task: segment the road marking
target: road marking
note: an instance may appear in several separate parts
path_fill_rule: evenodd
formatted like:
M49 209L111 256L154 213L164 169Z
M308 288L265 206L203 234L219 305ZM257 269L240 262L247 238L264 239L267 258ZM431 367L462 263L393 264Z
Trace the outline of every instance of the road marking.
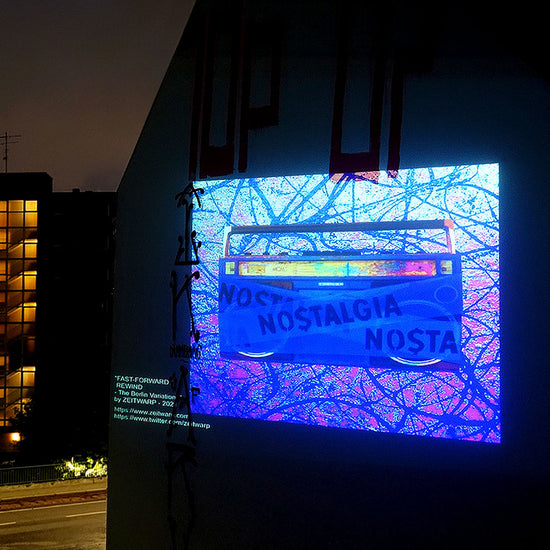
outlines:
M0 510L0 514L4 514L8 513L30 511L28 510L46 509L62 507L71 506L77 506L89 504L94 503L98 503L107 502L106 498L101 500L92 500L80 502L73 503L69 503L54 505L50 505L42 506L34 504L24 508L20 508L8 510Z
M12 525L16 523L15 520L14 522L10 522L0 523L0 526Z
M68 515L64 516L67 518L76 517L93 515L100 514L106 514L106 511L102 510L104 511L99 511L84 513Z

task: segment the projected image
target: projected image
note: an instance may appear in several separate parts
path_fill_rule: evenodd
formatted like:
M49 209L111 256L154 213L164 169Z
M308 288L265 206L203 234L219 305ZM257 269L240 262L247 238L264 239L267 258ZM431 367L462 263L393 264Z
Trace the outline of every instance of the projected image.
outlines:
M201 389L194 406L197 413L499 443L499 373L498 165L482 165L370 173L259 178L195 182L202 189L201 208L194 211L193 227L201 241L201 277L193 287L193 317L201 336L202 356L191 364L191 384Z
M307 224L237 227L228 232L227 239L234 233L252 235L257 241L272 240L279 234L292 235L299 241L299 234L337 234L338 246L345 242L349 249L341 250L311 241L305 250L297 246L276 256L265 253L230 255L230 242L226 240L226 256L219 262L219 331L221 356L235 359L266 358L272 360L374 366L388 365L433 366L437 368L457 368L460 360L460 320L462 301L460 258L455 254L369 253L358 248L363 232L406 229L412 230L445 228L449 244L453 225L449 219L416 222L386 222ZM354 236L353 241L341 239L344 231Z

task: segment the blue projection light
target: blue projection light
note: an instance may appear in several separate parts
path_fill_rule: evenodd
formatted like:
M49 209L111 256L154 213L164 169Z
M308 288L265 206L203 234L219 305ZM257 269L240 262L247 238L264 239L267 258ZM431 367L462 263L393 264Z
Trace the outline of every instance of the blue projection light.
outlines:
M215 415L500 443L500 334L499 319L498 164L484 165L348 174L255 178L196 182L194 187L202 189L201 204L193 213L193 227L201 243L201 277L193 285L193 319L201 335L202 356L191 363L191 384L201 390L194 404L195 412Z

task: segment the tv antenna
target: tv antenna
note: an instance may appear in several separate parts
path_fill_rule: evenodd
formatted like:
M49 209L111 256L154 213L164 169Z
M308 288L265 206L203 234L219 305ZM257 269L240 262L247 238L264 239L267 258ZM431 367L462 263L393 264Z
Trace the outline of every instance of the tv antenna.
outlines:
M6 174L8 171L8 145L18 143L21 135L16 135L10 134L7 132L2 133L4 134L0 134L0 143L3 147L4 157L3 155L4 166L4 170Z

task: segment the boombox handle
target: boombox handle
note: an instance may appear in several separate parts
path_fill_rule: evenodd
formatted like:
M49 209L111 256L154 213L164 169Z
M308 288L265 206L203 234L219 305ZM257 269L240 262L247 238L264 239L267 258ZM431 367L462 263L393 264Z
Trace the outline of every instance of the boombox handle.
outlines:
M416 220L363 222L314 224L261 225L249 226L234 226L226 228L225 239L225 257L229 256L229 240L232 235L254 233L252 234L267 233L303 233L376 231L393 230L444 229L446 233L447 248L450 253L455 253L454 223L451 219L438 219L434 220Z

